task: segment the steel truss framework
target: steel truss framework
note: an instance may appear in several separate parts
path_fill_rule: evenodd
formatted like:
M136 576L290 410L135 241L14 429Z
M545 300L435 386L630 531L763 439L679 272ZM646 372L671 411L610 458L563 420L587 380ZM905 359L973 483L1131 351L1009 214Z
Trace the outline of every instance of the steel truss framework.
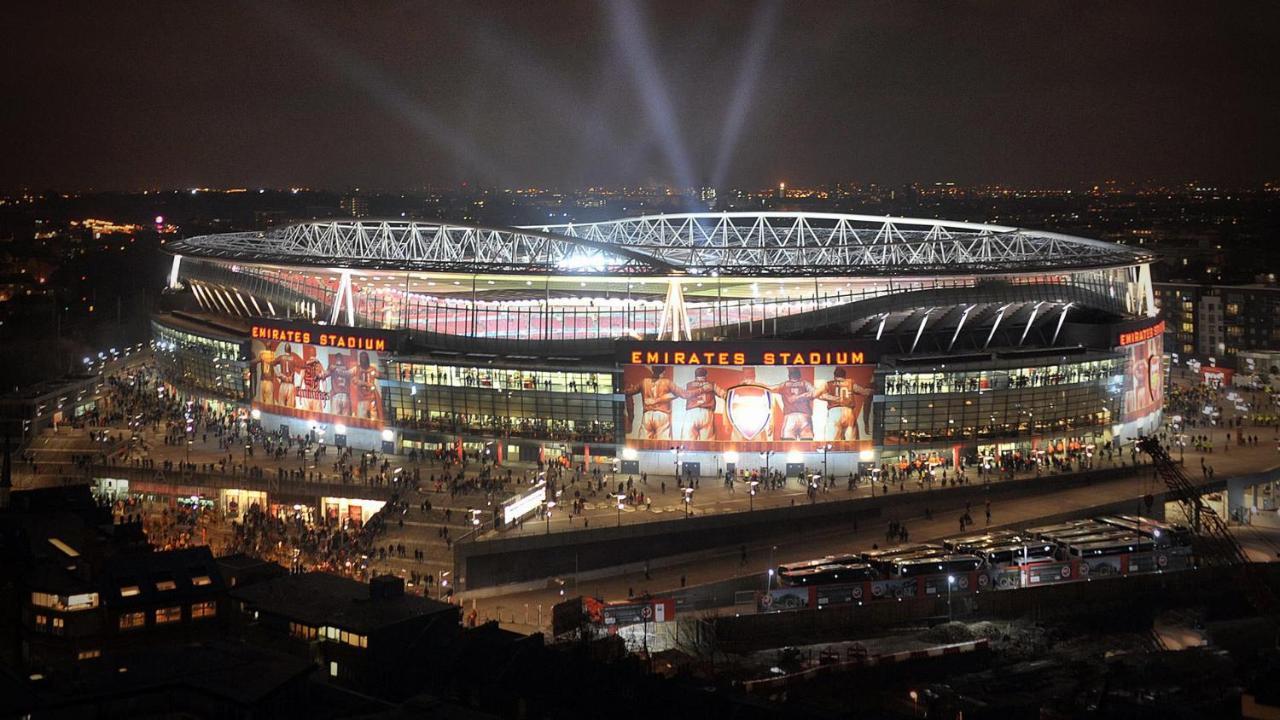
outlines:
M494 228L474 225L438 224L410 221L368 221L340 220L295 224L269 232L230 233L195 237L172 244L169 251L179 255L268 263L346 268L403 269L440 272L593 272L661 274L680 272L678 267L628 248L600 246L589 240L570 238L532 229Z
M403 269L442 272L483 272L512 273L773 276L907 275L1066 270L1142 265L1151 261L1152 255L1134 248L1073 236L986 224L832 213L754 212L646 216L594 223L501 228L408 221L326 221L293 225L267 233L235 233L196 237L174 244L169 250L176 254L257 262L349 268Z
M1022 271L1055 268L1072 269L1130 265L1149 262L1152 256L1129 247L1073 236L986 224L848 214L797 212L744 212L645 216L597 223L539 226L546 232L582 238L596 243L633 248L682 267L692 274L773 275L874 275L992 271Z

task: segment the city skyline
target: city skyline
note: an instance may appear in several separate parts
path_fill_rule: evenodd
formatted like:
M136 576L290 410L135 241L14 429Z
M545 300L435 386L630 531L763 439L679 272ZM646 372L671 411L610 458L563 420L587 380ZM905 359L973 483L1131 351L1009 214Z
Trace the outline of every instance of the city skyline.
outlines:
M1275 8L1179 3L1027 9L957 6L714 4L698 6L568 3L518 15L502 5L458 7L398 4L352 10L336 4L223 10L148 4L108 10L86 6L18 9L14 24L28 28L7 49L6 95L19 101L0 123L6 157L0 188L130 189L153 187L407 187L468 183L495 187L629 185L748 187L830 184L852 178L884 184L945 179L964 185L1069 186L1112 178L1238 186L1272 181L1280 144L1266 131L1280 108L1274 73Z

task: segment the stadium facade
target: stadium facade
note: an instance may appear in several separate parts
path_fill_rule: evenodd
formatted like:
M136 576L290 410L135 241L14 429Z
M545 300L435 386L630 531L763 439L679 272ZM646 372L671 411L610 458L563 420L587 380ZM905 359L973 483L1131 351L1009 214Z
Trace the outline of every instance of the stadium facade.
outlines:
M154 343L164 376L179 388L253 412L269 428L281 426L340 445L403 452L411 448L480 450L503 459L617 462L624 473L710 473L761 467L843 473L907 459L951 460L1081 447L1131 439L1158 426L1163 403L1162 326L1153 304L1149 254L1139 249L1066 235L985 224L823 213L764 212L661 215L592 223L516 228L389 220L307 222L267 232L199 236L168 245L173 258L166 309L154 318Z

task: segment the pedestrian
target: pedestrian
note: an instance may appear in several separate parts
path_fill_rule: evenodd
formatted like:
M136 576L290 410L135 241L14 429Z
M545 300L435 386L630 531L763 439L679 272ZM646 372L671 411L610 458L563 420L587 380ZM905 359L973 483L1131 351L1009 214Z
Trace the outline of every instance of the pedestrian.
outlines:
M681 588L687 587L686 586L686 577L683 573L680 577L680 584Z

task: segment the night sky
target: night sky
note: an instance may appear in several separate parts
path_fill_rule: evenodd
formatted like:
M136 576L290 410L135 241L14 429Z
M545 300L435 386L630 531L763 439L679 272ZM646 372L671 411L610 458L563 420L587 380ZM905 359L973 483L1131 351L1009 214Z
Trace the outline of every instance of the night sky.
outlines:
M505 186L665 183L758 186L845 181L997 183L1057 186L1108 179L1248 184L1280 177L1280 4L1269 2L789 2L785 3L711 2L278 2L27 3L6 7L0 94L0 188L125 189L213 186L409 188L467 182Z

